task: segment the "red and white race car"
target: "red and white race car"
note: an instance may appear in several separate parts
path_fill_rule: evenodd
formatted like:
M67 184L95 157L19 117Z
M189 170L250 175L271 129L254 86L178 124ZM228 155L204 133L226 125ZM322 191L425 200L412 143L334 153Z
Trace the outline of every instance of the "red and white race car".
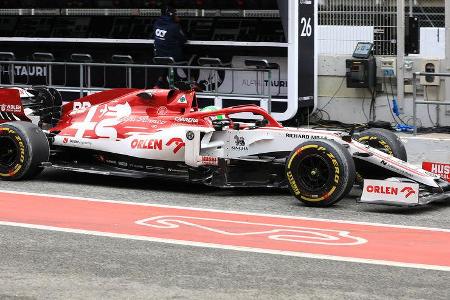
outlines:
M430 202L436 196L446 196L450 190L450 185L438 176L406 163L406 151L400 140L389 131L370 129L355 135L344 132L284 127L258 106L238 106L221 109L199 110L195 92L191 90L162 90L114 89L93 94L63 105L59 93L53 89L41 87L26 90L16 89L0 89L0 178L7 180L18 180L34 177L45 168L51 168L106 175L138 177L157 176L179 179L220 187L274 187L289 188L293 195L305 204L313 206L329 206L346 196L355 183L364 179L389 179L388 184L417 185L418 189L413 191L407 186L401 190L408 194L421 192L420 199L413 202L392 200L392 195L399 192L397 187L384 186L370 181L364 192L391 196L384 199L368 198L373 203L417 205ZM253 123L242 122L243 114L253 114L259 118Z

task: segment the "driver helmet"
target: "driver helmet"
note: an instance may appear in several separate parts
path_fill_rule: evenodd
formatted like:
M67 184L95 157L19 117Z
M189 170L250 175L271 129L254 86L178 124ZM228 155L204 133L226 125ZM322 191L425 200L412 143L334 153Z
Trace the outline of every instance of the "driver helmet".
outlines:
M220 108L216 106L208 106L203 108L199 111L204 112L211 112L220 110ZM211 117L212 120L221 120L225 119L225 115L219 115Z

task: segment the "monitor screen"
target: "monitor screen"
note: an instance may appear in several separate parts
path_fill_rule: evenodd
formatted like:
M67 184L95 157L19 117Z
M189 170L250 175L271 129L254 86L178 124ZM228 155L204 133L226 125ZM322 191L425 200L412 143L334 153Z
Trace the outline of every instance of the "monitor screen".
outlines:
M367 42L359 42L357 45L353 54L353 57L358 58L368 58L370 55L373 47L373 43Z

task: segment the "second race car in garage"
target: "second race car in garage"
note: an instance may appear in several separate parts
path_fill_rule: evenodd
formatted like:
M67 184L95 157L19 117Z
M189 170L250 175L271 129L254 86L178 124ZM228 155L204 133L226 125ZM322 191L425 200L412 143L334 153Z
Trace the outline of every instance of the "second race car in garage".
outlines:
M370 129L355 135L346 132L284 127L260 107L251 105L226 108L199 110L195 92L191 90L164 90L114 89L93 94L65 104L56 90L47 88L24 89L0 89L0 178L4 180L18 180L32 178L46 168L51 168L104 175L137 177L158 176L185 180L217 187L266 187L289 188L293 195L305 204L313 206L330 206L345 197L356 182L366 179L388 179L392 182L419 185L421 197L417 204L430 202L429 196L446 196L450 191L450 185L440 177L407 163L405 149L400 140L390 131ZM367 190L389 193L400 193L394 188L372 187ZM256 116L255 122L244 121L249 115ZM381 199L377 203L398 204L391 201Z

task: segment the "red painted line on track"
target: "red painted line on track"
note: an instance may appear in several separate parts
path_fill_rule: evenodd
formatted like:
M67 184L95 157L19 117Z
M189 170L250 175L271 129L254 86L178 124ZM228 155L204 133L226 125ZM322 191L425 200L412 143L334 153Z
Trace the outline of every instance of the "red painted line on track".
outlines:
M361 224L320 220L213 211L144 205L128 203L95 201L72 198L19 194L11 192L0 192L0 221L48 226L61 228L129 235L143 237L230 246L334 256L338 257L376 260L410 264L417 264L450 267L450 230L411 228Z

